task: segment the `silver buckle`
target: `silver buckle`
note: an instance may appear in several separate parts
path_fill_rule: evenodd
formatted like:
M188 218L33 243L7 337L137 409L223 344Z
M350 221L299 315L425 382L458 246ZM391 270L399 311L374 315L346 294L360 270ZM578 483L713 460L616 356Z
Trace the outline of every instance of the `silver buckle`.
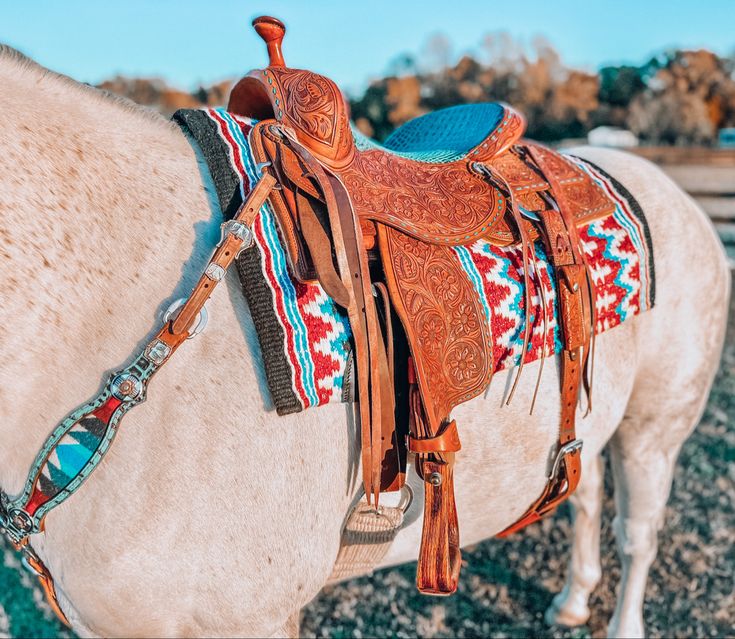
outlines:
M197 318L197 322L194 327L189 333L188 340L193 338L204 330L208 322L208 313L204 305L199 312ZM172 318L175 312L179 310L186 302L188 298L180 298L173 302L163 314L163 324L168 323Z
M239 252L248 248L254 244L254 236L252 230L244 223L235 219L231 219L223 223L221 227L221 239L217 246L221 246L230 234L241 241L242 245L238 251Z
M0 534L5 534L10 540L14 544L19 546L23 544L27 537L37 531L32 517L22 509L14 508L7 503L7 498L3 492L3 503L0 509Z
M566 454L571 453L577 450L581 450L583 446L583 440L579 439L575 439L565 444L560 447L557 453L550 473L548 476L548 480L553 480L556 476L559 470L562 460Z

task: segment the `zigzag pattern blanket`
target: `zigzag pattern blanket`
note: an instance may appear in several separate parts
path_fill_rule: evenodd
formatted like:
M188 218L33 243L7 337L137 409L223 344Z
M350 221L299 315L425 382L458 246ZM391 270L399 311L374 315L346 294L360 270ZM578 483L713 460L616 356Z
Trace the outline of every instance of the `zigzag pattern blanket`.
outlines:
M328 297L318 282L300 283L290 275L285 252L280 241L276 218L266 202L253 228L258 251L246 251L237 263L240 278L260 340L269 387L279 415L335 401L344 401L349 395L351 335L347 314ZM617 205L613 214L579 228L596 287L597 334L653 307L655 291L653 256L647 222L639 205L621 184L597 167L576 157L569 157L608 193ZM525 312L521 252L519 247L497 247L482 239L468 246L454 248L463 267L475 284L491 320L495 371L518 365L523 341ZM200 147L211 173L224 216L231 216L258 179L247 137L255 122L218 109L178 111L173 117ZM532 274L532 339L526 357L527 362L540 358L545 344L548 356L561 349L554 278L540 242L537 246L539 272ZM539 285L545 289L547 302L547 329L544 333Z

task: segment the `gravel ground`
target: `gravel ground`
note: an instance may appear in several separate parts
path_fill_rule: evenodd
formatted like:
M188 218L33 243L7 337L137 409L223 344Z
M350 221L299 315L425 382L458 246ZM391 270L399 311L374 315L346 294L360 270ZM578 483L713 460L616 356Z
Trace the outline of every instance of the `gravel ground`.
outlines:
M587 625L576 629L548 628L542 617L554 594L562 588L571 537L569 510L563 507L555 518L531 527L508 540L490 540L465 551L462 574L457 595L445 600L420 596L413 585L415 563L325 589L303 612L302 632L304 636L347 637L395 636L400 637L602 637L615 605L614 593L621 573L611 529L613 512L612 483L608 472L602 532L603 577L591 600L592 615ZM730 329L720 369L702 422L684 446L676 470L665 526L659 537L660 549L648 580L644 618L650 637L735 637L735 302L730 310ZM0 572L0 637L72 637L51 614L34 579L21 568L17 555L2 541Z
M615 592L621 575L611 526L613 517L612 478L608 470L601 539L603 578L590 599L591 617L587 625L572 629L546 626L542 616L554 595L562 589L570 550L571 530L569 508L561 507L554 520L546 520L506 540L489 540L463 552L463 567L457 595L444 599L420 596L414 588L414 563L325 589L303 612L302 631L303 636L356 637L388 636L407 637L603 637L615 605ZM700 425L684 445L678 461L664 527L659 536L659 553L650 571L643 618L650 637L735 637L735 352L735 298L731 302L728 337L716 381Z

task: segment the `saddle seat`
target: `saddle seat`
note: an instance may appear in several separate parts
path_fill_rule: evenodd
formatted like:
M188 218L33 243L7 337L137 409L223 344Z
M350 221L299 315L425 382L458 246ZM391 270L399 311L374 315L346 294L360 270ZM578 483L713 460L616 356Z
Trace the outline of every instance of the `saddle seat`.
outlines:
M520 116L509 107L499 103L476 103L448 107L416 117L397 128L382 144L365 136L353 126L353 133L358 151L374 150L428 164L446 164L479 155L481 150L490 148L490 155L497 155L521 137L525 126L513 126L508 135L509 124Z

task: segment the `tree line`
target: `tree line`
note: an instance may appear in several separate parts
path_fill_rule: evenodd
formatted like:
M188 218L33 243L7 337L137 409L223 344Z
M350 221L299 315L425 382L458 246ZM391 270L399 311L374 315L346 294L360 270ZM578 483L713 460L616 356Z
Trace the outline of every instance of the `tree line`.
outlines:
M465 55L457 63L450 63L450 45L444 36L433 36L419 58L404 54L394 59L384 77L372 81L364 92L349 99L353 120L364 133L381 140L399 125L423 113L458 104L487 101L503 101L519 109L528 119L527 137L545 141L584 137L594 127L605 125L629 129L647 145L714 145L721 127L735 127L735 56L722 57L706 50L674 50L661 53L640 66L607 66L594 73L566 66L553 46L541 38L535 39L531 56L506 33L486 35L481 48L486 54ZM156 108L168 116L177 109L224 105L232 82L225 81L190 92L173 89L161 80L117 77L98 86Z
M353 119L364 133L382 139L403 122L423 113L456 104L489 101L506 101L525 114L528 120L528 137L546 141L583 137L594 127L605 125L631 129L644 143L662 145L710 145L715 143L720 128L735 126L735 57L721 57L709 51L674 50L661 53L640 66L607 66L594 73L566 67L553 47L543 40L535 42L535 56L529 56L505 34L486 37L486 48L493 52L485 63L468 54L453 65L442 65L434 70L421 70L421 65L410 55L394 60L392 73L371 83L363 95L351 100ZM433 57L441 59L445 42L435 41Z

